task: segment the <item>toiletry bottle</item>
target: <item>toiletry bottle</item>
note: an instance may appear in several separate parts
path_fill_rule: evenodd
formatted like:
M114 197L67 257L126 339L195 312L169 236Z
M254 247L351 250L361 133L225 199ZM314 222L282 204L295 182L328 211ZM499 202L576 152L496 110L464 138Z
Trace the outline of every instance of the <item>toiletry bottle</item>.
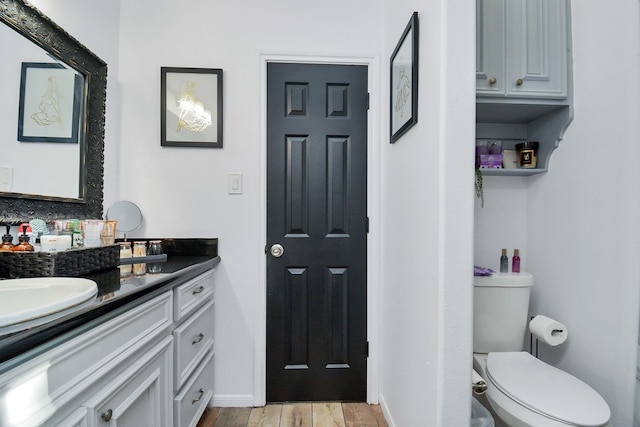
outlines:
M11 249L13 250L11 251L28 252L33 252L34 248L29 241L30 239L28 235L26 233L27 226L22 227L23 231L23 235L19 235L19 243Z
M508 262L507 249L503 248L502 250L502 254L500 258L500 272L503 273L507 273L508 271Z
M515 273L520 273L520 262L519 249L514 249L514 255L512 261L512 272Z
M74 221L73 229L73 233L72 246L75 247L83 247L84 245L84 238L83 234L82 221Z
M2 242L0 245L0 251L11 251L14 245L13 246L12 240L13 242L13 237L10 233L10 225L6 225L6 234L2 236Z

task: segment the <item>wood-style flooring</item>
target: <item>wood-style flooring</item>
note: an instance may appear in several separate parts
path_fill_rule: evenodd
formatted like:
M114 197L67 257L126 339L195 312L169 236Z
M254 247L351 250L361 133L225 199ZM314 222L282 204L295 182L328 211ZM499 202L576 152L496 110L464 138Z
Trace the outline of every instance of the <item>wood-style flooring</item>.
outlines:
M388 427L379 405L371 405L363 403L314 402L312 403L298 403L270 404L264 407L250 408L207 408L197 427Z

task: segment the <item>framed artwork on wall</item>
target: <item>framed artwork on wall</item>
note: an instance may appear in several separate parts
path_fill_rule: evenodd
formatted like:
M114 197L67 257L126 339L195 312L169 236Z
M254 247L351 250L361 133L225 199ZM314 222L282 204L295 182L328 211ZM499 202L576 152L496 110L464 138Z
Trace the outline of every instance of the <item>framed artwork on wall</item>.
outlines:
M198 147L223 148L223 69L185 68L161 67L161 146Z
M390 143L394 143L410 128L417 123L418 117L418 49L419 37L418 12L414 12L391 56L390 65Z
M84 93L82 85L83 79L76 71L58 63L43 63L23 62L21 70L18 127L18 141L31 142L78 143L80 127L80 113L83 102L82 94Z

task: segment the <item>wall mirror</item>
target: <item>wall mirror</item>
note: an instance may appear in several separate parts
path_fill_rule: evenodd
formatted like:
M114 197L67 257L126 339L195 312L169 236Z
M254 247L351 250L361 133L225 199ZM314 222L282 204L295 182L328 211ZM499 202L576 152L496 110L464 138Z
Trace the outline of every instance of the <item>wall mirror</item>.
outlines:
M0 64L0 74L3 84L3 96L0 102L0 222L15 224L34 218L50 219L73 218L102 218L103 200L103 162L107 64L34 7L22 0L0 0L0 54L3 59Z

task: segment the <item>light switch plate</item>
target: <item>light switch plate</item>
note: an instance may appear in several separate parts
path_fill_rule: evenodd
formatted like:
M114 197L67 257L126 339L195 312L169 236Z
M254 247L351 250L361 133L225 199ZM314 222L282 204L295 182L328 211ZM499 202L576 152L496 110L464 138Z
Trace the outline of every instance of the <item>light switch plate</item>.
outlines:
M11 191L13 183L13 168L9 167L0 167L0 191Z
M228 194L243 194L243 173L229 173L228 176Z

